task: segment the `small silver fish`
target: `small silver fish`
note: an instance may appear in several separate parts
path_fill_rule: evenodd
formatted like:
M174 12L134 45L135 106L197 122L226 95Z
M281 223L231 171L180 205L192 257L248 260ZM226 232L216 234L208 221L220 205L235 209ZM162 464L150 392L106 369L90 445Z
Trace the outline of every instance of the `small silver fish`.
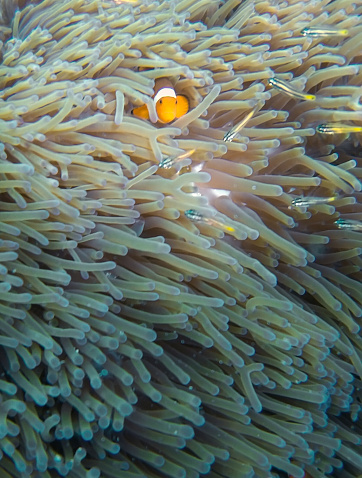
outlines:
M193 209L189 209L184 212L185 216L192 221L197 222L199 222L203 220L203 215L195 210Z
M226 142L232 142L237 133L241 131L242 129L252 117L259 108L259 105L257 105L236 125L232 128L224 135L223 140Z
M349 32L347 29L339 29L335 27L325 26L321 26L319 27L307 27L301 30L301 35L306 36L318 37L339 36L348 36Z
M292 206L297 207L307 207L315 205L322 204L330 203L334 201L339 198L337 196L327 197L313 197L309 196L311 197L300 197L294 198L291 202Z
M198 222L213 226L227 232L235 232L235 228L232 227L227 225L220 220L216 218L212 217L207 217L202 214L194 209L190 209L185 211L185 216L189 219L194 222Z
M291 86L286 82L277 78L270 78L268 81L271 86L288 95L296 99L313 101L316 99L316 96L312 94L305 93L297 90Z
M329 123L325 124L322 124L318 125L316 129L318 133L327 134L343 134L358 133L362 132L362 126L347 125L338 123Z
M362 232L362 222L357 220L345 219L340 218L333 223L340 229L349 230L357 232Z
M170 169L176 165L176 164L184 159L185 159L192 155L195 151L195 148L191 150L186 152L182 154L177 157L167 157L161 160L159 164L159 168L164 169Z

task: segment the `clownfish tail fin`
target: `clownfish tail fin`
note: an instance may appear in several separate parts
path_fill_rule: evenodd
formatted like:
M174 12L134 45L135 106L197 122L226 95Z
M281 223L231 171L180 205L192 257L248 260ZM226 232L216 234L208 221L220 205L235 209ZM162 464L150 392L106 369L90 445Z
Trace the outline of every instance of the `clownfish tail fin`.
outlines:
M142 105L142 106L134 108L132 111L132 114L140 118L148 120L149 118L149 114L148 109L146 105Z

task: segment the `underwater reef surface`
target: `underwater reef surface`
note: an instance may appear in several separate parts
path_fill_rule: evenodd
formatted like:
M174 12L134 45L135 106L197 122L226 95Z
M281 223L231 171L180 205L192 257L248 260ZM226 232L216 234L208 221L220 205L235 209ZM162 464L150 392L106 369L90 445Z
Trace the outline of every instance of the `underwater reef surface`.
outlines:
M99 478L184 478L359 477L361 472L362 288L361 132L362 128L362 2L345 0L203 0L157 1L65 0L1 1L0 33L0 478Z

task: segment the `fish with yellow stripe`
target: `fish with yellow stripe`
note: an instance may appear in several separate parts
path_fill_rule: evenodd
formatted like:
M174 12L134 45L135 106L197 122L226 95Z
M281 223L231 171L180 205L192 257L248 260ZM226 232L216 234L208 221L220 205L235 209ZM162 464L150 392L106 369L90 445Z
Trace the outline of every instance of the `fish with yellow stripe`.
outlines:
M185 114L189 111L189 100L183 95L177 95L171 82L166 78L158 78L155 83L154 94L153 98L158 118L161 123L169 123ZM149 119L149 113L146 104L133 109L132 114L140 118Z
M221 220L214 217L209 217L202 214L196 210L192 209L189 209L184 212L185 216L189 219L194 222L203 223L208 225L213 226L222 230L225 232L235 232L235 228L226 224Z

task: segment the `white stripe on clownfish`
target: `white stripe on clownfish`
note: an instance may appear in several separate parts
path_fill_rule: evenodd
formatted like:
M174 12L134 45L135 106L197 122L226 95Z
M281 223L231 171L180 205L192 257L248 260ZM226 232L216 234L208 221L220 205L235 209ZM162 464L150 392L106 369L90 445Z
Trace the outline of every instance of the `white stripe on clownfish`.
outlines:
M156 105L157 103L157 102L161 100L165 97L171 97L176 99L176 94L173 88L168 87L164 87L159 90L154 97L154 101Z
M159 121L162 123L168 123L174 120L176 116L176 94L171 81L166 78L158 78L155 83L154 94L154 103Z

